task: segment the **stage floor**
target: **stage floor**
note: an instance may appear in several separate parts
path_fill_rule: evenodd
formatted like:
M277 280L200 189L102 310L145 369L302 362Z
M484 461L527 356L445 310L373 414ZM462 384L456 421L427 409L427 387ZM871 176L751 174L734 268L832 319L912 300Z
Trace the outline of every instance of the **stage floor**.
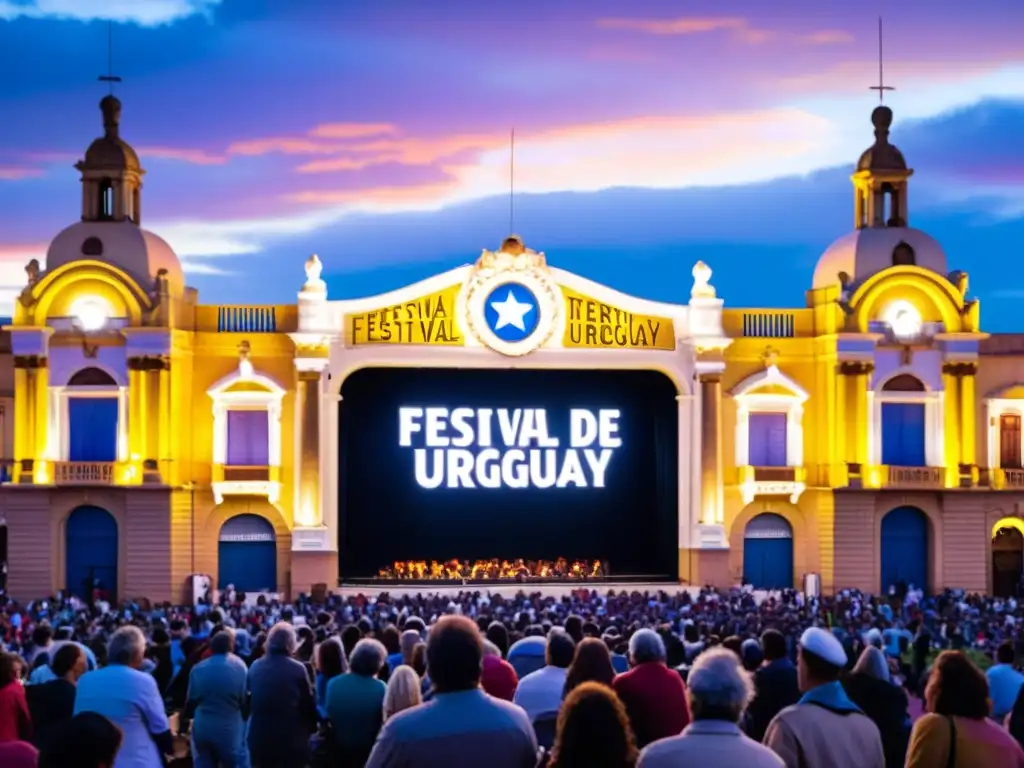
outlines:
M589 589L604 594L610 592L655 592L661 590L670 593L687 592L696 597L701 589L672 582L605 581L601 582L560 582L502 583L494 584L482 583L437 585L430 582L420 582L405 584L383 584L378 586L368 582L353 584L342 584L334 593L346 598L359 595L372 596L385 592L393 596L413 596L418 594L451 597L463 592L479 592L485 595L499 595L504 598L511 597L521 592L559 598L581 589Z

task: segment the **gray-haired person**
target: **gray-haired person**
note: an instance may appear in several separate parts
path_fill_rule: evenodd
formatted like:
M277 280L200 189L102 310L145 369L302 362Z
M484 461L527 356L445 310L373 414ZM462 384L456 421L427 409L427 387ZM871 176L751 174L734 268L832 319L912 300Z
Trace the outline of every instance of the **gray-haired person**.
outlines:
M739 728L738 722L753 695L753 684L748 672L744 670L735 653L725 649L712 649L698 656L688 675L688 697L693 720L680 734L656 741L642 751L636 768L668 768L681 765L740 766L744 768L782 768L786 764L774 752L749 738Z
M689 708L686 697L686 686L678 672L667 667L665 646L661 636L651 629L640 629L631 636L629 642L629 659L632 669L614 678L612 686L626 708L636 738L637 746L641 748L658 739L679 734L690 722Z
M309 737L316 727L317 715L312 682L305 666L293 657L297 646L297 638L294 628L290 624L282 622L273 626L268 634L265 646L267 653L253 664L248 673L248 690L250 697L250 714L247 740L254 768L305 768L309 759Z
M378 676L387 663L387 652L383 643L371 638L364 638L355 645L349 659L349 669L347 673L335 677L327 684L326 707L341 762L346 765L365 765L383 722L383 704L387 688Z
M210 642L211 656L194 667L190 673L188 691L183 721L192 720L191 736L192 754L195 768L249 768L249 755L245 740L244 714L247 708L247 667L241 659L234 654L235 634L233 630L225 628L215 634Z
M146 640L142 632L135 626L123 626L112 635L108 650L108 666L82 676L78 684L75 702L75 713L92 712L105 716L123 731L123 739L116 764L120 768L147 768L161 765L161 757L174 751L171 732L162 697L153 676L140 671L144 661Z

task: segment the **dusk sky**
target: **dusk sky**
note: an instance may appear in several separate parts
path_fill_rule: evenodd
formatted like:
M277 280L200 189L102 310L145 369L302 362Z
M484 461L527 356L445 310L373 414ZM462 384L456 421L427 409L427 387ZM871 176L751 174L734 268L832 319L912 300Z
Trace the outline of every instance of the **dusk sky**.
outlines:
M1024 3L1001 0L867 0L858 4L833 0L290 0L0 0L0 315L26 280L23 266L80 213L80 186L73 165L102 130L98 101L106 92L108 20L112 20L116 93L123 103L122 136L136 148L146 171L142 223L172 244L204 303L293 303L309 253L320 254L333 299L383 292L472 260L509 234L509 130L516 129L514 230L553 264L642 297L686 302L695 260L707 261L726 306L802 306L818 255L853 225L851 167L873 140L870 112L878 103L877 18L885 15L886 83L898 88L885 98L896 114L892 138L913 168L909 222L940 239L952 269L968 270L986 330L1024 330L1024 90Z

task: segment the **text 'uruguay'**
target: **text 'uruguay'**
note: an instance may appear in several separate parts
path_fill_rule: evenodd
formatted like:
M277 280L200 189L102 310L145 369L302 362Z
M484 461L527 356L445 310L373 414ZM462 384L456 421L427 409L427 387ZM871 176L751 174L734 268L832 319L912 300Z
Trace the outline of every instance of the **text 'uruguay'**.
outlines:
M551 422L546 408L487 408L401 407L399 411L399 445L413 449L416 481L423 488L539 488L604 488L607 470L615 450L623 446L619 431L620 410L570 408L567 413L554 413ZM567 424L567 444L549 427L560 415Z

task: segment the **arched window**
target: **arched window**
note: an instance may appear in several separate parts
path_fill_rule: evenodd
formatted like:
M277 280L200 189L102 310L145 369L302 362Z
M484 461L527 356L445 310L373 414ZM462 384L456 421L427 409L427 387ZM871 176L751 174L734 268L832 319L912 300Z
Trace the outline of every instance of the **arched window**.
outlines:
M901 468L943 467L943 436L942 392L929 390L921 379L909 372L896 372L888 378L878 382L869 396L872 402L870 435L871 435L869 463Z
M71 376L67 383L67 387L77 387L94 386L113 387L117 386L116 382L107 372L95 367L89 367L80 370Z
M912 247L908 244L901 241L894 249L892 253L892 266L911 266L916 265L916 255Z
M126 434L124 414L125 406L125 391L109 373L97 367L86 367L74 373L63 388L55 388L62 400L61 421L66 427L61 429L62 450L60 455L65 461L92 463L111 463L123 459L121 441L122 433Z
M882 389L887 392L925 392L926 388L918 378L909 374L902 374L892 378L885 382Z
M108 179L104 179L100 182L99 191L99 219L108 220L114 218L114 189L112 181Z

